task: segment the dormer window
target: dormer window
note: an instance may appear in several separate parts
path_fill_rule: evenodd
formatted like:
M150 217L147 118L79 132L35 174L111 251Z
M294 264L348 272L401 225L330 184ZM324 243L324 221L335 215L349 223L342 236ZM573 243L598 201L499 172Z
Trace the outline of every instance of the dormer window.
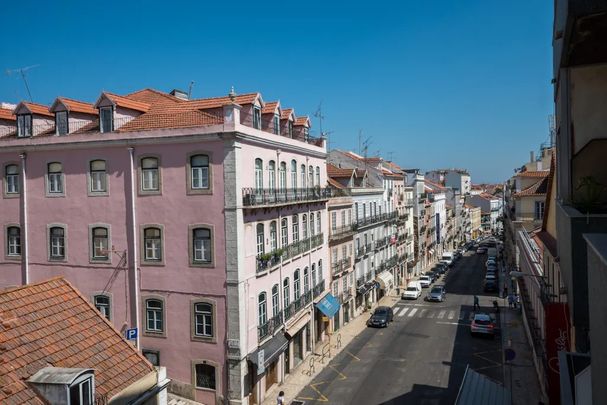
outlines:
M280 135L280 118L278 114L275 114L273 120L273 128L274 134Z
M17 127L18 137L27 137L32 136L32 114L21 114L17 116Z
M303 131L305 139L308 139L309 135L309 129L306 127L305 126Z
M67 111L58 111L55 114L56 135L65 135L69 133L69 130L68 115Z
M70 397L69 405L90 405L94 404L93 399L92 378L88 378L84 380L73 384L69 387Z
M261 110L259 106L253 106L253 127L256 129L261 129Z
M294 122L290 121L288 123L288 134L289 138L293 138L293 123Z
M34 387L44 403L54 404L75 405L93 405L95 396L95 381L93 369L77 368L62 368L49 366L39 370L27 380L28 384Z
M107 132L113 132L114 128L113 109L110 105L109 107L99 107L100 121L100 132L104 133Z

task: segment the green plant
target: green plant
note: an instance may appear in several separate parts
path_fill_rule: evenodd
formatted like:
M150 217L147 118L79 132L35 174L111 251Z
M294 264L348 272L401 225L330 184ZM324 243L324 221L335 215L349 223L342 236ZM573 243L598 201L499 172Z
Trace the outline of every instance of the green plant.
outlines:
M268 262L272 258L272 254L268 253L264 253L260 255L259 254L259 259L263 262Z
M579 179L578 184L573 195L572 202L583 211L587 213L598 207L603 203L602 196L607 188L606 186L600 183L592 176L585 176Z
M283 255L285 249L279 248L273 252L273 256L278 259L279 258Z

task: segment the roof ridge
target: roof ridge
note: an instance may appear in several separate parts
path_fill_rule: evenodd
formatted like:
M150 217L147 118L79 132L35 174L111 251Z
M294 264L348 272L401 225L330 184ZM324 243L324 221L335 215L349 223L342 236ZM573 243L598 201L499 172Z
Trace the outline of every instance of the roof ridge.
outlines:
M64 277L62 276L56 276L36 283L27 284L19 286L12 287L8 287L1 289L0 290L0 294L5 294L3 293L18 291L23 289L32 287L37 286L55 281L59 279L64 279Z

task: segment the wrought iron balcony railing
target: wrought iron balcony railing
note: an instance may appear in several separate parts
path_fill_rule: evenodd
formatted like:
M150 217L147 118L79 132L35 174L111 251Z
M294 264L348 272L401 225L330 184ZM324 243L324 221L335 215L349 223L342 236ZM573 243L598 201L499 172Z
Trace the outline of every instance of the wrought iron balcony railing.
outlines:
M268 189L246 188L242 188L243 206L247 207L260 206L267 206L291 204L309 201L316 201L329 199L332 195L331 188L325 188L315 187L313 188L300 188L278 189Z
M313 291L313 297L316 298L325 290L325 281L324 279L322 280L314 286Z
M279 311L277 315L271 318L264 324L258 326L258 335L259 341L267 336L272 334L282 325L283 321L283 312Z
M320 233L299 241L294 242L282 248L277 249L271 253L259 255L257 256L256 261L257 265L256 270L259 273L267 270L280 264L280 259L287 260L301 254L303 254L323 244L324 234Z

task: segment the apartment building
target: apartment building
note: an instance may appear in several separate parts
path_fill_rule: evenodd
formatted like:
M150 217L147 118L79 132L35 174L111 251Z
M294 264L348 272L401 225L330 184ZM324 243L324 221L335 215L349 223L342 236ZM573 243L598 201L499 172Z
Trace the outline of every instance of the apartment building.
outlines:
M0 286L28 284L61 274L79 289L118 329L138 328L135 344L154 365L166 366L173 393L205 403L225 402L250 403L262 401L267 387L279 382L309 353L316 341L326 339L327 326L316 304L327 298L328 252L325 238L327 226L326 152L323 140L309 136L309 120L276 103L265 103L259 92L188 101L180 92L165 93L147 88L124 96L102 91L94 104L61 97L48 106L22 101L12 109L0 108L0 165L3 171L1 208L4 229L0 238L4 250Z
M468 171L464 169L459 169L454 168L450 169L439 169L430 171L425 173L426 178L431 181L456 190L462 195L466 195L470 193L472 184L471 183L471 177Z
M483 191L478 194L472 194L466 197L466 202L467 204L481 208L481 223L483 231L486 234L497 232L500 228L498 221L502 214L502 204L501 199L493 195Z

